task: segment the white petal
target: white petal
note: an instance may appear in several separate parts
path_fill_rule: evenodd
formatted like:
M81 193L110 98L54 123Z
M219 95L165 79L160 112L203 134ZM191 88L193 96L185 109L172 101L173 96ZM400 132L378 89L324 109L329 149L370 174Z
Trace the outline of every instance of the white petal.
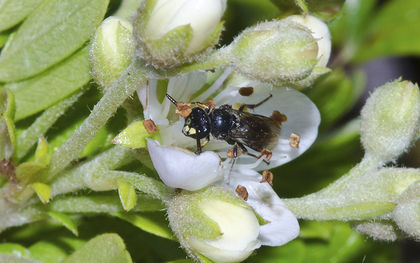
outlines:
M318 134L318 127L320 123L320 114L317 108L309 98L305 95L294 89L288 88L273 88L268 85L257 84L254 88L254 93L250 96L242 96L238 93L240 86L226 89L215 98L215 103L218 107L222 104L254 104L260 102L271 94L274 96L254 110L249 110L249 112L266 116L271 116L274 110L286 115L287 121L282 124L282 129L277 146L272 150L273 154L269 165L262 163L258 166L257 170L270 169L291 161L307 150L314 142ZM244 155L237 160L237 165L248 164L256 162L255 158ZM294 148L289 145L290 137L292 133L299 135L300 141L298 148ZM249 86L255 84L251 82L244 82L240 87ZM250 149L250 153L259 154ZM227 149L218 149L222 152ZM230 148L227 144L225 148Z
M180 188L191 191L198 190L211 184L223 178L223 173L220 164L220 158L215 152L204 152L199 155L176 148L162 146L156 141L148 139L148 145L149 153L155 168L163 182L167 185L174 188Z
M260 227L260 232L259 239L262 245L271 246L280 246L294 239L298 236L300 228L297 220L293 213L289 211L268 183L260 183L261 177L256 173L253 175L248 175L233 173L232 172L230 182L230 188L235 190L238 185L246 187L248 194L248 198L247 203L265 220L270 222Z

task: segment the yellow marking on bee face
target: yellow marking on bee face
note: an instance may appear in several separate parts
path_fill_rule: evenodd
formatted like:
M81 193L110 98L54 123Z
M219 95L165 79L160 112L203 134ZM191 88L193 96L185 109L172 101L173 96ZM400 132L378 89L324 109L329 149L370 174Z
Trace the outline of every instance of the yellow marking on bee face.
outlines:
M188 133L192 135L196 134L196 129L194 128L190 128L188 132L190 132Z

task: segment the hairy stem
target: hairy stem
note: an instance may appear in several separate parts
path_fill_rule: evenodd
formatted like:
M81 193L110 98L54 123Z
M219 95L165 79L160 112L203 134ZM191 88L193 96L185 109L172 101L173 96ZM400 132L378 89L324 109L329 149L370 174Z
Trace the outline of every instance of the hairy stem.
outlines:
M95 106L91 113L87 118L75 132L51 157L51 165L48 174L48 179L50 180L67 166L85 147L94 137L98 132L106 123L111 116L115 113L118 108L135 90L145 83L144 72L140 66L133 62L129 67L122 75L117 82L112 85L106 92L99 102Z
M135 160L133 150L127 147L121 146L115 146L110 149L102 153L90 161L77 167L63 173L64 174L51 183L51 197L83 189L88 187L85 182L85 179L93 174L99 170L108 169L106 170L116 169Z

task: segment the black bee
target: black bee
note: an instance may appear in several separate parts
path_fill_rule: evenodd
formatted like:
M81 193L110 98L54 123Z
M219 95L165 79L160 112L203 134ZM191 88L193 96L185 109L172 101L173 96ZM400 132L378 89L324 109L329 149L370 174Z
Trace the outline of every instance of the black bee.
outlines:
M213 103L207 103L193 102L189 104L175 101L170 95L166 94L167 98L180 109L187 104L187 110L184 115L185 119L185 123L182 131L184 135L196 139L197 145L197 153L200 154L202 150L202 145L204 145L210 140L210 134L216 139L225 141L229 144L234 146L231 158L236 158L239 154L238 147L245 153L256 158L266 155L267 160L263 160L267 163L271 156L271 150L276 146L281 130L281 122L286 120L285 116L276 111L273 112L273 116L269 117L246 112L246 108L253 109L270 99L272 94L257 104L242 104L238 110L233 109L231 105L225 104L219 107L214 107ZM250 148L261 153L259 156L249 153L246 147ZM207 140L204 144L201 143L201 139ZM192 105L196 105L196 107L188 108Z

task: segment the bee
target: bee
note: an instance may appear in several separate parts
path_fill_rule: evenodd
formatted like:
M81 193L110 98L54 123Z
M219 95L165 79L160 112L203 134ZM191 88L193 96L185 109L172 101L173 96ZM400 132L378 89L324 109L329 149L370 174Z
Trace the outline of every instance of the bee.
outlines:
M265 155L266 159L262 160L268 164L272 154L271 151L277 145L281 129L281 122L285 120L285 116L277 111L274 111L271 117L264 116L247 112L246 109L254 109L269 100L272 96L271 94L266 98L258 103L254 104L244 104L240 106L238 110L234 109L228 103L216 108L212 103L193 102L189 103L178 102L168 94L166 94L167 98L177 107L177 112L184 111L182 116L185 118L185 123L182 131L184 135L195 139L197 144L197 154L202 153L202 148L210 139L211 134L215 139L222 140L233 146L230 157L228 152L228 157L236 159L242 152L258 159ZM247 147L261 153L258 156L248 151ZM206 140L202 145L201 139ZM192 104L196 106L191 108Z

